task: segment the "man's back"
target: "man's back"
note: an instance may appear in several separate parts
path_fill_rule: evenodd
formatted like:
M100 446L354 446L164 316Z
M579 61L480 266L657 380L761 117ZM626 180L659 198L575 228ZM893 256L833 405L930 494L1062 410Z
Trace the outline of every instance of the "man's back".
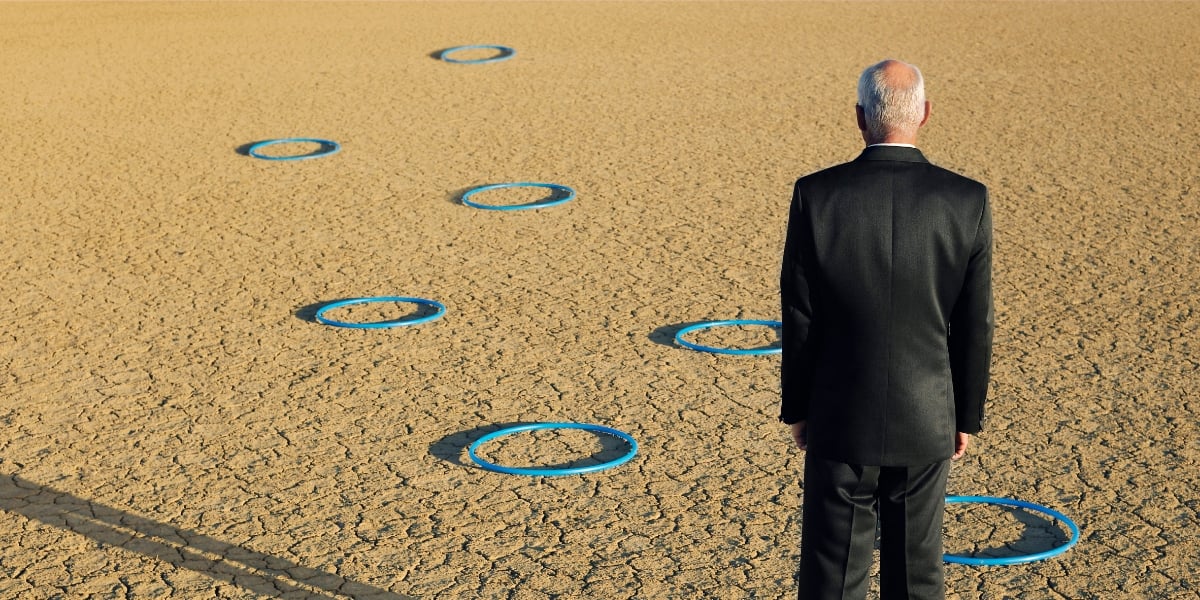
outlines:
M946 459L954 452L954 433L979 431L990 359L991 304L990 273L991 226L985 186L928 163L916 148L873 145L854 161L811 174L796 183L782 278L784 305L784 420L808 419L808 449L814 456L865 465L920 465Z
M929 164L915 145L931 111L919 68L890 58L866 68L859 77L855 116L866 148L857 160L799 179L794 189L781 275L783 333L781 421L789 425L795 446L808 452L804 465L803 522L798 590L801 600L861 600L866 597L877 522L879 527L880 598L945 599L941 530L950 461L964 456L972 435L980 430L988 382L993 322L991 287L991 220L986 189L981 184Z

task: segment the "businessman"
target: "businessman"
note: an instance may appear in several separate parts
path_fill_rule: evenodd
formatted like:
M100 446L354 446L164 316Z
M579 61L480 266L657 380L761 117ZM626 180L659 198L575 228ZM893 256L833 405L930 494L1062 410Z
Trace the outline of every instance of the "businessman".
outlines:
M900 61L886 60L864 70L858 83L857 123L867 147L855 160L803 177L795 183L781 273L783 333L781 421L790 425L793 441L806 452L799 592L801 600L865 599L878 519L879 528L881 600L945 598L941 525L950 460L961 457L982 425L988 383L994 322L991 283L992 230L986 186L930 163L916 147L917 133L931 115L920 70Z

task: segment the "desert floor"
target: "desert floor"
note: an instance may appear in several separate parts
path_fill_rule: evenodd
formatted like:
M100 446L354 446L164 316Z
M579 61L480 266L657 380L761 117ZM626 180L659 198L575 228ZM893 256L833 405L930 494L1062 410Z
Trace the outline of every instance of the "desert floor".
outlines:
M950 475L950 493L1023 498L1064 512L1083 530L1079 544L1060 556L1019 566L946 566L950 598L1184 599L1200 597L1200 361L1197 344L1200 303L1200 3L837 2L237 3L0 3L0 464L0 598L794 598L803 458L777 420L778 356L724 356L685 350L671 340L681 326L711 319L778 319L777 276L792 181L800 175L854 157L862 146L853 122L854 84L863 66L890 56L922 66L935 112L921 139L927 157L990 185L996 232L997 337L988 425ZM641 447L632 462L598 473L550 478L500 474L475 466L466 447L501 426L542 421L596 423L629 432ZM1066 530L1035 514L986 506L947 507L947 550L1002 557L1048 549L1066 541ZM612 437L569 431L515 434L480 449L501 464L580 465L621 455L626 448ZM336 299L383 295L434 298L448 306L444 318L420 325L376 330L327 327L315 321L316 308ZM579 197L557 207L512 212L477 210L459 203L460 193L477 185L518 180L569 184ZM321 137L341 143L339 154L291 163L247 156L248 143L285 137ZM451 65L437 51L464 44L504 44L517 50L510 61ZM709 344L770 344L775 336L749 329L695 334ZM399 318L407 305L331 311L344 319ZM479 199L508 204L542 197L528 190L503 190Z

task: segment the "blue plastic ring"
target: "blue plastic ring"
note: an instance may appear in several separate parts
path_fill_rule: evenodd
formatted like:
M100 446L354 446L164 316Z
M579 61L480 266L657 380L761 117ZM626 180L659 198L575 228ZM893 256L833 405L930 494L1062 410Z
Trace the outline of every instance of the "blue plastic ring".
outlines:
M302 160L328 156L336 153L340 150L340 146L336 141L314 138L287 138L262 141L254 144L248 149L249 156L260 159L278 161L289 161ZM270 146L285 143L304 143L304 142L320 144L322 147L313 153L289 156L273 156L261 154L257 151Z
M693 343L683 339L686 334L696 331L715 327L757 325L780 328L783 324L779 321L763 320L724 320L700 323L686 327L678 331L675 336L675 341L682 346L694 350L713 353L739 355L765 355L781 353L782 349L769 347L744 349L713 347Z
M470 445L468 453L471 459L485 469L508 474L536 476L564 476L597 472L624 464L635 456L638 446L634 438L625 432L599 425L575 423L534 423L505 428L488 434L480 438ZM631 447L626 454L614 460L599 464L587 466L558 469L509 467L495 464L482 459L477 455L476 450L483 444L499 437L521 432L547 429L576 429L615 436L625 441Z
M990 558L982 558L949 554L944 554L943 562L978 566L1014 565L1047 559L1063 553L1077 543L1080 538L1080 531L1077 525L1065 515L1053 509L1021 500L981 496L947 496L945 503L973 503L1009 506L1021 508L1047 515L1066 525L1072 534L1069 541L1065 544L1042 552L1024 555Z
M514 49L510 47L499 45L466 45L451 48L441 51L439 57L442 61L459 64L479 64L497 62L507 60L513 57L517 53ZM480 59L457 59L449 58L450 54L462 51L475 49L493 49L499 51L498 56Z
M472 189L462 195L461 200L464 205L479 209L505 211L509 211L544 208L555 206L568 202L576 197L576 191L567 186L551 183L529 182L518 182L514 183L503 183L486 185ZM471 201L470 197L478 193L496 189L511 188L513 187L535 187L546 188L567 193L566 197L549 201L540 201L531 203L515 205L493 205L483 204Z
M366 329L375 329L414 325L431 321L439 318L445 314L446 308L442 303L432 300L409 297L369 297L344 300L333 302L322 307L316 312L315 319L322 324L339 327ZM356 323L344 322L326 318L322 315L327 311L344 306L377 302L387 302L412 303L435 308L436 312L432 314L417 318L364 323Z

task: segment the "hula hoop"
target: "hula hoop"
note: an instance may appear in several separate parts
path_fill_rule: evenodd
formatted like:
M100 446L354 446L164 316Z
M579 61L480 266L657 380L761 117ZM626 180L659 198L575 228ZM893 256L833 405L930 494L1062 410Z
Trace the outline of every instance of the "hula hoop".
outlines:
M1021 508L1049 516L1066 525L1072 534L1069 541L1063 545L1038 553L1005 557L985 558L947 554L943 556L943 562L978 566L1013 565L1042 560L1062 554L1080 540L1080 531L1077 525L1065 515L1053 509L1021 500L981 496L949 496L944 500L948 503L971 503L1001 505Z
M409 297L370 297L337 301L323 306L316 312L315 319L322 324L338 327L366 329L375 329L414 325L431 321L439 318L446 312L446 308L442 303L432 300ZM324 313L330 310L344 306L378 302L392 302L411 303L435 308L437 310L432 314L417 318L364 323L355 323L338 321L324 317Z
M755 325L775 327L782 327L782 323L778 321L764 320L725 320L700 323L686 327L678 331L675 336L675 341L682 346L694 350L713 353L739 355L757 355L780 354L783 349L767 347L744 349L715 347L696 344L683 339L686 334L700 330L717 327Z
M568 202L576 197L576 191L567 186L551 183L529 182L517 182L486 185L472 189L462 195L461 200L464 205L479 209L503 211L509 211L544 208L555 206ZM471 201L470 197L478 193L486 191L514 187L538 187L566 193L566 197L554 200L544 201L515 205L489 205Z
M480 64L504 61L513 57L517 53L514 49L510 47L499 45L466 45L447 49L440 52L439 57L442 61L459 64ZM475 49L491 49L499 51L498 56L480 59L457 59L449 58L450 54L462 51Z
M310 159L336 154L340 150L340 146L336 141L314 138L285 138L264 141L253 144L248 150L249 156L260 159L278 161L290 161ZM321 148L312 153L302 155L286 156L275 156L265 155L257 152L261 149L274 145L286 143L304 143L304 142L321 144Z
M630 435L619 430L599 425L575 423L534 423L505 428L483 436L470 445L467 453L471 459L485 469L501 473L534 476L563 476L597 472L624 464L635 456L638 446L634 438ZM476 450L483 444L499 437L521 432L547 429L576 429L615 436L626 442L630 448L626 454L614 460L594 465L559 469L510 467L495 464L482 459L477 455Z

